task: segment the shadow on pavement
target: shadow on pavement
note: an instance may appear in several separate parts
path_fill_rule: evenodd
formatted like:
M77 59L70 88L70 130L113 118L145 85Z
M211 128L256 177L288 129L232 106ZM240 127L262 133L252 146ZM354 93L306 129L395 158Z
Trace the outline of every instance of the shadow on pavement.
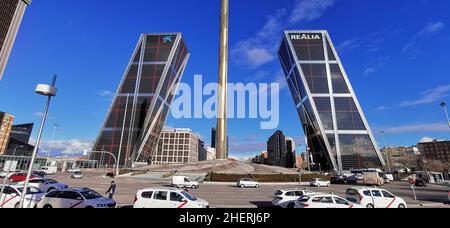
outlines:
M258 207L256 208L274 208L274 207L271 202L265 201L252 201L254 202L249 202L252 204L256 206Z

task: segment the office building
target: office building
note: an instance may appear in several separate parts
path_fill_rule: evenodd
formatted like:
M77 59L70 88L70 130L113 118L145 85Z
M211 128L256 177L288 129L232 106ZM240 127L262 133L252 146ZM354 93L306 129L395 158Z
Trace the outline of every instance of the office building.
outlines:
M427 142L419 143L418 146L420 153L428 160L437 160L447 164L448 163L450 162L450 141L448 140L435 140L431 142Z
M189 129L163 129L159 142L157 151L153 155L151 160L153 165L164 164L174 164L193 163L198 162L199 158L199 146L201 146L199 143L199 137L195 134Z
M0 112L0 155L4 155L6 152L8 144L10 134L12 126L13 126L14 116L10 115L10 114L2 112Z
M199 144L198 149L198 161L206 161L207 159L207 152L206 150L204 141L202 141L199 137L198 144Z
M16 38L26 8L31 2L31 0L1 0L0 3L0 79L1 81L4 72Z
M296 107L300 118L303 130L306 136L312 157L311 165L313 170L321 170L339 171L363 168L382 168L385 163L361 107L327 31L286 31L283 37L278 54Z
M292 154L296 151L292 149L295 144L291 138L288 142L286 137L282 131L276 131L269 139L267 143L267 150L268 156L267 163L261 163L266 164L272 166L277 166L289 168L293 168L295 164L294 163L295 156ZM289 151L288 149L288 145L289 143Z
M206 161L211 161L216 160L216 149L211 147L207 147L205 148L206 152Z
M420 155L420 152L418 148L414 146L409 147L403 146L399 146L401 147L389 147L381 150L381 151L385 157L387 153L390 157L396 158L405 157L409 156Z
M217 134L216 128L212 128L211 133L211 146L212 148L216 148L216 132Z
M160 135L164 127L175 94L189 58L189 54L185 43L180 33L174 34L142 34L131 58L108 113L106 119L94 145L90 160L98 160L100 164L114 165L114 160L112 156L102 152L105 151L113 153L119 161L120 165L130 167L136 163L152 163L151 159L157 148Z
M34 149L34 146L30 144L30 140L32 132L34 125L33 123L29 123L27 124L13 125L10 132L9 140L6 154L8 155L25 156L31 156Z
M286 137L286 146L287 158L287 162L286 167L293 168L291 167L295 167L296 161L296 144L293 138L289 137Z

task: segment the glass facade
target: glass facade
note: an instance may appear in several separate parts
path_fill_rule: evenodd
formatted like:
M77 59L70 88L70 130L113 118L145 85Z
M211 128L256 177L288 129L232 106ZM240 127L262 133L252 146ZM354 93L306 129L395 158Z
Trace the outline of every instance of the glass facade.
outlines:
M129 165L133 162L151 162L151 158L156 149L161 132L163 128L175 93L177 89L189 56L188 50L180 34L146 34L141 36L137 46L128 66L101 131L94 146L91 159L96 160L103 164L114 164L114 159L103 151L113 153L120 161L120 166Z
M311 163L315 164L314 169L326 170L327 169L340 171L361 168L378 168L383 166L384 162L360 106L354 93L327 31L286 31L278 53L295 104L297 108L304 132L307 136L310 152L313 156Z
M18 31L26 8L31 2L31 0L1 0L0 3L0 81L4 71L14 44L16 36Z

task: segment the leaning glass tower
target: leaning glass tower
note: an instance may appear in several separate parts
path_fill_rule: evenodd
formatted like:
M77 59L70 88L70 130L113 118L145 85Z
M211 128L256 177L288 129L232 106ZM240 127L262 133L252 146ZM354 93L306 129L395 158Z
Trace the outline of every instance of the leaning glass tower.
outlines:
M385 164L371 130L341 62L333 45L327 31L286 31L283 37L278 54L296 107L301 121L303 130L307 138L310 153L312 157L311 162L314 169L342 171L346 170L366 168L380 168Z
M94 145L93 151L98 152L91 155L91 159L99 161L99 164L105 164L114 165L113 157L103 152L109 152L115 155L121 166L129 166L134 162L150 163L153 155L157 147L159 138L170 110L171 105L190 55L180 33L174 34L142 34L134 51L112 103L103 126Z

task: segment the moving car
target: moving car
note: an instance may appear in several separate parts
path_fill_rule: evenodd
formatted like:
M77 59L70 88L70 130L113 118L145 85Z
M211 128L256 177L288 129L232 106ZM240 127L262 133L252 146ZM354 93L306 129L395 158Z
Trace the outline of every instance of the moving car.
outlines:
M0 208L19 208L20 204L20 199L22 194L23 188L23 186L17 185L5 185L4 189L3 194L0 195ZM45 193L39 189L34 187L28 187L24 203L24 208L34 208L36 205L41 199ZM2 185L0 185L0 190L2 187Z
M64 184L65 183L60 183L55 180L51 179L40 178L36 178L29 181L29 186L32 186L38 188L44 192L50 192L54 190L59 190L68 188L68 185ZM24 184L22 181L20 184Z
M147 189L139 190L136 195L135 198L134 208L209 208L209 204L207 201L197 198L182 190L174 188L149 188Z
M338 196L331 194L312 194L310 195L306 195L302 197L301 197L296 201L295 208L361 208L360 206L353 203Z
M42 168L38 170L37 171L45 173L45 175L49 175L56 174L57 172L57 167L55 166L42 166L44 167L40 167Z
M272 205L276 207L287 208L294 208L295 206L295 201L299 198L308 194L313 194L313 192L308 190L290 189L281 189L276 191L273 197L272 204Z
M116 203L113 199L107 198L92 190L88 188L81 188L79 189L73 189L55 190L46 194L37 205L37 208L116 208Z
M382 173L372 172L363 172L362 174L362 178L358 180L357 179L357 184L364 185L372 185L381 186L385 184L385 180L384 177L380 176L381 174Z
M251 180L252 179L246 178L244 178L242 179L237 182L237 186L243 188L260 188L261 186L261 184L259 182Z
M81 169L77 168L71 168L73 169L68 169L67 172L68 173L81 172Z
M191 181L188 177L182 176L173 176L172 179L172 186L179 188L190 188L195 189L199 187L199 183L196 181Z
M427 187L427 184L425 180L423 179L416 179L415 182L415 186L418 187Z
M332 176L331 179L331 184L346 184L347 182L347 178L343 175L334 175L336 176Z
M406 202L401 198L384 189L381 189L369 187L353 187L346 190L346 199L365 208L407 208Z
M72 179L82 179L84 176L81 172L77 171L78 172L74 172L71 176Z
M9 181L14 182L22 182L26 180L27 173L16 173L9 176ZM32 179L38 178L42 178L41 177L34 174L33 173L30 177L30 181Z
M317 178L313 179L310 183L310 186L315 187L330 187L331 183L330 181L327 181L323 179L319 178Z

